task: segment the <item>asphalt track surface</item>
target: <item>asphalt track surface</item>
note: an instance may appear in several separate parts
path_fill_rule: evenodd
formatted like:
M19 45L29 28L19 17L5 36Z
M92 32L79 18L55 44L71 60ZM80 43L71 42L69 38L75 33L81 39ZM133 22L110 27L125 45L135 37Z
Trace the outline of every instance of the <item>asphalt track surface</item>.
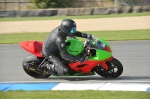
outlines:
M24 58L25 57L30 54L24 50L23 50L19 44L0 44L0 82L45 82L80 82L84 83L91 82L95 83L108 82L146 82L150 83L150 40L141 40L137 41L109 41L110 44L112 48L113 54L113 56L119 60L120 60L124 67L124 69L123 73L120 77L112 79L107 79L97 75L91 76L84 76L76 77L78 76L68 77L51 77L44 79L36 79L29 76L25 73L22 67L22 61Z

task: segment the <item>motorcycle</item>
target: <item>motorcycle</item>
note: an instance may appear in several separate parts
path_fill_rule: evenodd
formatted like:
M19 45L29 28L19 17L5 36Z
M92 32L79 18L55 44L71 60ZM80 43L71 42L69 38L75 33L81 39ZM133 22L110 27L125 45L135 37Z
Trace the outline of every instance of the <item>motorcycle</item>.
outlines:
M94 36L93 35L91 40L87 40L84 42L81 41L77 38L68 38L66 41L66 48L69 54L76 56L81 54L84 55L84 59L86 59L82 62L78 61L72 62L62 59L62 62L67 65L68 65L68 68L69 72L65 75L68 76L76 76L91 75L95 75L97 74L105 78L114 78L118 77L122 74L123 70L123 66L119 60L113 57L112 52L110 45L107 41L102 38L97 38ZM53 65L53 63L49 61L48 60L48 59L41 54L41 51L43 42L42 42L35 40L29 40L31 41L26 41L20 42L21 47L27 51L31 53L31 55L26 56L23 61L22 64L24 71L30 76L36 78L47 78L52 75L48 67L48 65ZM61 76L58 74L54 76Z

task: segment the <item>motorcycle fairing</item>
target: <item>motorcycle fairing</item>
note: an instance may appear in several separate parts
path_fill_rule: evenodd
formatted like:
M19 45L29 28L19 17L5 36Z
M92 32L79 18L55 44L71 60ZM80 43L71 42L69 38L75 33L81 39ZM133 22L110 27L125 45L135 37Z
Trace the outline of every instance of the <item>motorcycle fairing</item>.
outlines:
M104 50L96 50L96 56L89 59L90 60L100 60L100 61L110 58L112 55L112 53Z
M112 54L111 48L108 42L102 38L97 39L99 38L94 38L92 44L93 45L95 45L96 50L95 48L96 52L96 56L95 56L89 59L92 60L100 60L101 61L109 58L113 55ZM98 46L100 45L97 44L99 41L103 43L104 45L105 43L105 48L103 49L99 49L99 47L96 48L96 44Z
M27 51L39 57L45 57L39 52L41 51L43 42L39 42L34 40L32 41L28 41L20 42L21 47Z
M101 61L93 60L86 60L83 62L82 63L78 62L68 64L73 70L77 71L81 71L85 74L89 74L87 73L91 72L92 69L99 64L101 64L105 70L108 70L108 65L107 67L106 61L112 60L113 58L114 57L110 57L109 59Z

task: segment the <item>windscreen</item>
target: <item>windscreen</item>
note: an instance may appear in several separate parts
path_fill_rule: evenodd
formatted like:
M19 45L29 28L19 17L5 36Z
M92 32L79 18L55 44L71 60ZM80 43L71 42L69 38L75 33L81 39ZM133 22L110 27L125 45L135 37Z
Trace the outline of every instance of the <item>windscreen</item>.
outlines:
M97 38L93 36L92 35L92 40L90 42L90 48L93 49L98 49L102 50L107 46Z

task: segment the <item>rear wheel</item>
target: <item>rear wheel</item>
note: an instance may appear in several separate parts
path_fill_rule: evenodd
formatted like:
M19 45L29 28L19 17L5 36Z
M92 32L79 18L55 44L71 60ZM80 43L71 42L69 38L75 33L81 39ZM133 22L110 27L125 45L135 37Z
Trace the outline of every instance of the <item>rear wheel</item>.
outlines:
M49 74L41 74L34 71L29 70L27 67L30 65L36 68L37 68L37 66L41 63L43 59L39 58L34 55L30 55L26 57L25 58L23 61L22 65L25 72L30 76L36 78L47 78L51 75Z
M114 58L110 61L106 62L107 66L108 66L108 70L106 70L100 65L94 68L95 72L101 76L107 78L114 78L118 77L122 74L123 70L123 67L120 61L115 58Z

